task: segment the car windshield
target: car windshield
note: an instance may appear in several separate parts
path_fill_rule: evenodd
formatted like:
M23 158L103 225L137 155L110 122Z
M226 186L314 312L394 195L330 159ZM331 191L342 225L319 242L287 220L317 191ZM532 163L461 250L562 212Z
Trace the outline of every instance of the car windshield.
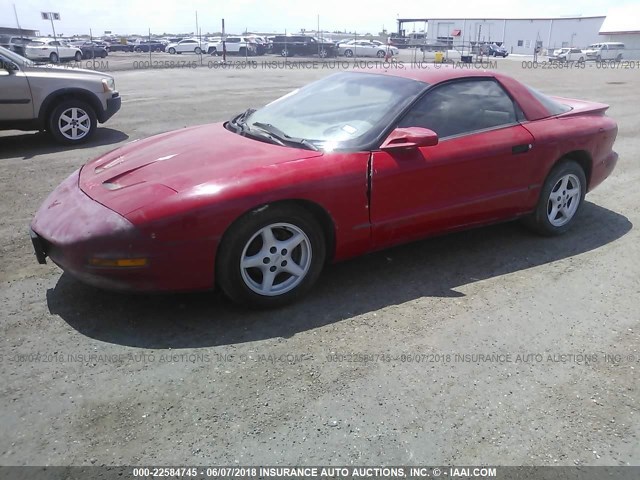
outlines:
M259 129L268 126L292 138L304 139L321 149L358 148L375 140L396 116L423 91L428 87L426 83L395 76L354 72L340 72L289 93L251 114L244 119L249 129Z
M20 66L34 66L35 64L34 62L22 56L3 47L0 47L0 56L17 64Z

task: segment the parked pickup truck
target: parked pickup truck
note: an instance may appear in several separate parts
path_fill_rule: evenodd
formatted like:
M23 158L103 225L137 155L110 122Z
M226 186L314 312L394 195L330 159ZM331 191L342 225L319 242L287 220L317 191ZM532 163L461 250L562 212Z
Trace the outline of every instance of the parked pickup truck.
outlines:
M323 58L330 56L335 56L336 52L336 48L335 44L327 41L320 41L313 37L301 35L278 35L273 38L272 45L272 52L280 55L284 57L295 55L318 55Z
M38 65L30 60L0 46L0 130L47 130L57 142L65 144L79 144L90 138L96 130L98 122L104 123L120 109L121 99L112 76L99 72L81 69Z

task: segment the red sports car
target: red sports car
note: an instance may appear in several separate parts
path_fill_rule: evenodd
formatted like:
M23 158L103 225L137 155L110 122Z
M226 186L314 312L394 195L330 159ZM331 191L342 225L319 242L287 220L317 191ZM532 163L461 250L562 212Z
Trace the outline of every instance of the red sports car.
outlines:
M519 218L541 234L556 235L565 232L575 220L585 195L611 173L618 159L612 148L618 130L615 121L604 115L608 105L548 96L498 73L443 69L337 73L292 92L258 110L250 109L229 121L170 132L131 143L90 162L71 175L46 200L31 223L31 235L38 261L44 264L46 256L75 277L100 287L142 291L183 291L220 287L234 302L264 307L286 304L309 290L326 264L436 234Z

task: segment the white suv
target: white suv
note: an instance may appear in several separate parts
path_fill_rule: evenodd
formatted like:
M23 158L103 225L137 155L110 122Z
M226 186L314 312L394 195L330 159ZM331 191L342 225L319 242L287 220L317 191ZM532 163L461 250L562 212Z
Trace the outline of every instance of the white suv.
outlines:
M33 40L25 45L25 56L32 60L45 61L49 61L53 63L57 63L62 60L70 60L81 61L83 57L81 49L77 47L68 45L67 43L51 38L39 38Z
M227 53L236 54L243 56L247 55L252 56L257 54L257 44L252 38L240 36L229 36L225 38L225 48ZM222 40L209 48L209 53L214 54L222 54L223 50Z
M204 41L202 42L197 39L183 39L176 43L170 43L165 47L165 51L171 54L190 53L200 54L208 51L208 43Z

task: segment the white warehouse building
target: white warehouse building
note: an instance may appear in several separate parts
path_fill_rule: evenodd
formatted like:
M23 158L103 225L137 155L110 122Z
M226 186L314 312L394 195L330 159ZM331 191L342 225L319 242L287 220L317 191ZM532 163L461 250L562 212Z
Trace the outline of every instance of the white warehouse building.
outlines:
M537 47L546 50L571 46L582 48L602 40L599 33L606 16L579 16L575 17L565 17L524 19L520 18L474 18L398 19L398 35L409 37L412 44L437 44L448 43L454 46L491 42L502 43L510 53L521 54L532 54Z
M640 6L634 6L611 12L607 17L600 31L600 42L620 42L625 44L625 48L623 58L629 60L640 60Z

